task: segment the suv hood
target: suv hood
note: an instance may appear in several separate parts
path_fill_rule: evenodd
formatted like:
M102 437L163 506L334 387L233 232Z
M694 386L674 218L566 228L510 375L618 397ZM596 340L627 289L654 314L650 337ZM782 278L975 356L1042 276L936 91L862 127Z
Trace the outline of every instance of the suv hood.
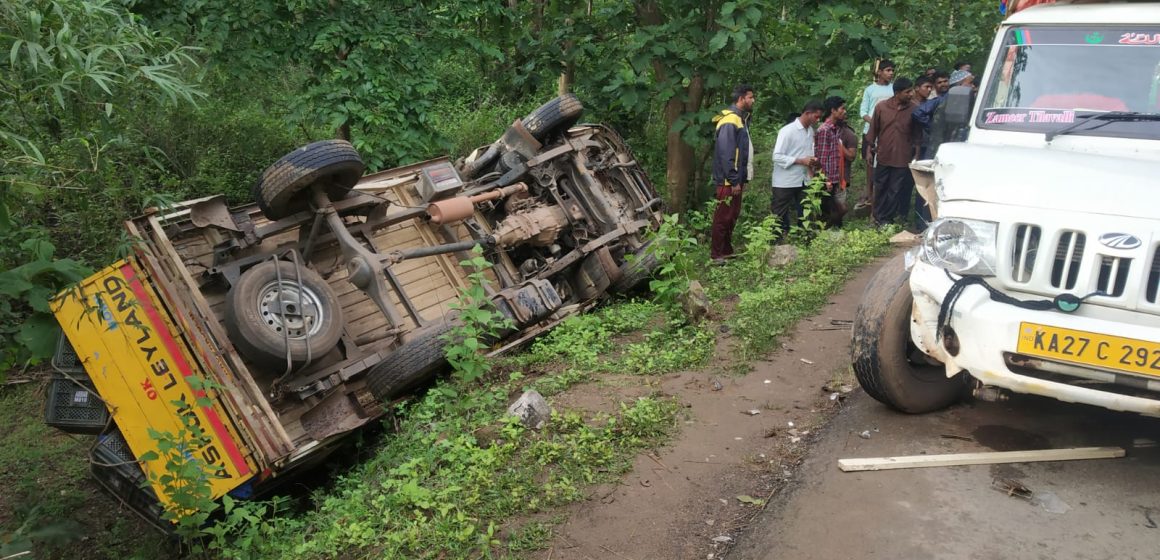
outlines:
M965 200L1053 210L1072 211L1155 219L1160 205L1160 162L1103 155L1095 155L1036 148L973 145L965 143L949 143L940 147L935 166L936 183L941 201Z

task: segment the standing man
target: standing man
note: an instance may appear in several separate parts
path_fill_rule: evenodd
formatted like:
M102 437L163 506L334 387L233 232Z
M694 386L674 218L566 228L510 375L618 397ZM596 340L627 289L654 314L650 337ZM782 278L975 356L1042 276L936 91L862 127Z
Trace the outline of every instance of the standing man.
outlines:
M824 121L818 128L815 135L815 155L818 159L819 169L824 173L826 180L826 190L830 194L823 202L823 212L828 227L840 227L847 209L846 202L846 186L845 167L847 151L843 144L842 133L845 127L846 113L845 100L837 95L826 99L823 104L823 115Z
M742 193L745 185L751 180L753 150L749 133L749 118L755 99L753 86L742 84L734 88L732 95L733 104L714 118L716 125L715 146L712 170L717 206L713 216L710 255L715 264L722 264L724 259L733 255L732 238L734 229L741 210Z
M914 90L909 79L900 78L893 83L894 96L878 105L874 113L865 142L876 144L877 166L874 179L873 219L875 223L881 225L908 218L911 192L914 186L913 179L908 165L914 158L914 133L916 126L911 118L914 108Z
M891 84L894 78L895 70L894 63L886 58L877 63L875 70L875 81L864 90L860 108L860 115L864 124L862 128L863 140L863 156L866 166L866 190L858 206L870 203L873 199L874 180L873 179L875 162L872 153L871 146L866 137L875 108L878 103L893 96L893 90Z
M912 114L912 118L920 128L921 133L917 142L919 149L918 159L928 159L933 157L929 146L930 142L930 128L933 115L938 106L945 100L945 96L951 86L948 74L940 71L934 77L934 98L921 102Z
M914 83L915 91L914 99L917 104L927 100L933 95L935 84L934 77L924 75L917 77Z
M801 203L807 182L817 164L817 160L814 156L814 134L813 125L819 121L822 113L822 105L816 101L807 102L800 116L784 126L778 132L772 156L774 164L772 180L772 192L771 211L778 218L776 243L783 243L792 225L800 217Z

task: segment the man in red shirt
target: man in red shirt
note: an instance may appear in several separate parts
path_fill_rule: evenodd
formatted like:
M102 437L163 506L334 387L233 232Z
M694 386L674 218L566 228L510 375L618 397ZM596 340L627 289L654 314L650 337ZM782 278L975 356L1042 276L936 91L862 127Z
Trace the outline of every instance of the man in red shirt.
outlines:
M893 84L894 96L878 104L875 109L866 138L867 143L874 147L877 164L874 176L873 209L873 219L876 224L883 225L891 222L908 220L910 210L910 199L914 184L909 164L915 157L914 143L916 126L911 117L916 105L913 99L913 85L909 79L899 78Z
M847 166L854 156L856 149L856 136L853 145L847 146L843 138L847 133L846 119L847 115L845 99L834 95L823 102L824 122L815 133L815 155L826 178L826 186L829 196L823 202L823 210L828 227L838 227L842 226L842 219L848 209L846 193L847 181Z

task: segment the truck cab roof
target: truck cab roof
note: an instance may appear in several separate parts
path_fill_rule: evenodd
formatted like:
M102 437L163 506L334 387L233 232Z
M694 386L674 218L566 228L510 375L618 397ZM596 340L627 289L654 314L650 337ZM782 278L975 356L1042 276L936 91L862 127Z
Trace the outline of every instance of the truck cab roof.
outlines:
M1034 5L1011 14L1004 22L1009 25L1049 24L1124 24L1160 22L1160 2L1137 2L1129 1L1109 2L1057 1L1056 3Z

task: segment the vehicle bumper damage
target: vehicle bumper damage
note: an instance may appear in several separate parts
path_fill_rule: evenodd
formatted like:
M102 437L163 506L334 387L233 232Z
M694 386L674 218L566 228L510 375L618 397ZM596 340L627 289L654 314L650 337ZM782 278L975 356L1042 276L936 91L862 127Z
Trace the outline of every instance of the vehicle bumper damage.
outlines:
M964 370L983 384L1021 393L1045 396L1059 400L1160 417L1160 353L1150 341L1160 340L1160 327L1134 324L1120 316L1130 314L1125 310L1091 307L1072 313L1049 310L1022 309L993 299L987 289L979 286L966 286L955 300L940 339L939 318L943 302L955 281L942 269L916 259L910 274L910 285L914 300L910 329L911 340L920 351L944 364L948 378Z

